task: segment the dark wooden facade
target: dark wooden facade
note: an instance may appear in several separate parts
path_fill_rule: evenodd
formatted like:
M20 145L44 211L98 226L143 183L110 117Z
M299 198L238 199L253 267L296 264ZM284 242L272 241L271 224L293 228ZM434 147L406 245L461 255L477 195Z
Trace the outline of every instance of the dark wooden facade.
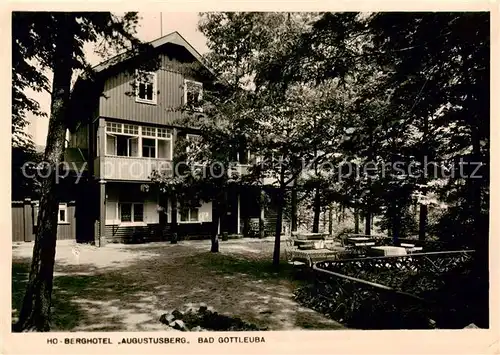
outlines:
M12 242L27 242L34 241L36 232L35 209L35 203L29 199L22 201L12 201ZM75 201L67 201L67 222L62 224L58 224L57 233L57 240L76 240L76 226L75 209L76 211Z
M181 118L191 117L195 119L199 112L186 112L181 109L185 102L185 80L193 80L202 83L204 90L213 86L215 77L201 62L201 56L177 33L173 33L153 42L159 57L159 67L156 71L156 103L145 103L136 100L133 79L138 60L117 61L113 64L104 63L98 66L96 80L76 82L73 94L73 114L79 123L71 130L70 147L79 151L86 160L86 180L78 185L77 210L77 239L83 241L104 239L109 242L129 242L168 239L172 225L170 219L160 218L156 221L132 225L107 218L110 204L131 202L120 198L115 200L113 190L117 187L127 193L141 184L149 183L150 170L144 169L144 174L128 174L119 169L112 169L113 173L106 173L104 168L105 164L121 167L124 161L133 163L138 169L152 161L141 156L127 157L106 154L106 122L111 122L172 129L173 135L172 140L175 151L176 138L193 129ZM238 191L232 191L229 196L228 214L221 225L221 231L230 234L242 234L244 219L260 217L260 211L253 201L249 204L246 200L254 199ZM176 230L180 238L207 238L215 227L211 216L207 221L178 223ZM154 158L160 164L163 158Z

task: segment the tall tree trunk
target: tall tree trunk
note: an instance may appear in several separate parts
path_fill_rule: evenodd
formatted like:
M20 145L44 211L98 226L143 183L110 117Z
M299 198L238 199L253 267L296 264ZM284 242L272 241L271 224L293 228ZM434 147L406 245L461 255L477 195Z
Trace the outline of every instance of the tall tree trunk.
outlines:
M329 235L333 235L333 207L331 203L328 210L329 214L328 223L328 233Z
M319 226L321 209L321 205L320 192L318 186L315 190L314 204L313 208L314 212L313 226L312 231L314 233L318 233L319 231Z
M371 235L371 214L370 212L366 212L365 217L365 234L367 235Z
M292 188L291 195L291 231L296 233L298 225L297 220L297 190L295 186Z
M211 233L211 247L210 252L215 253L219 252L219 238L218 238L221 228L221 224L220 217L221 213L220 210L219 201L215 200L217 201L214 201L213 216L213 227Z
M228 211L229 211L231 207L229 203L228 196L228 190L227 192L226 188L221 196L220 209L220 214L219 218L221 227L220 231L219 236L221 236L223 241L227 240L228 233L230 232L230 219L228 216Z
M54 73L51 98L51 111L44 159L50 172L49 176L42 181L39 215L29 278L20 314L19 320L13 329L17 331L50 331L50 322L51 295L53 286L53 276L56 248L59 196L56 178L56 170L63 158L64 153L66 128L68 123L66 114L69 104L71 79L73 70L71 61L73 49L74 18L70 15L60 13L59 18L63 31L58 32L55 40L56 52L53 68Z
M471 206L473 229L472 235L475 252L474 261L471 272L477 281L477 304L488 305L489 301L489 232L489 224L488 215L482 213L482 183L489 183L489 176L483 176L485 170L481 167L477 173L481 174L481 177L468 176L471 194L469 202ZM467 110L464 115L472 118L470 126L473 162L482 166L483 162L483 158L481 150L481 139L479 127L482 118ZM490 321L488 307L482 307L482 311L476 317L476 324L481 327L490 327ZM467 86L471 85L468 68L464 62L463 71L464 84ZM469 96L468 100L474 100L474 96ZM462 55L467 58L467 52ZM489 115L484 116L489 118Z
M424 241L426 237L426 232L428 213L428 209L427 205L423 204L420 204L419 215L419 239L420 241Z
M273 267L279 267L280 257L280 246L281 238L282 222L284 199L284 191L285 187L280 187L277 194L276 202L277 210L276 221L275 240L273 256Z
M397 245L399 241L401 224L400 223L401 219L399 214L400 212L397 206L394 210L392 225L392 234L393 245Z
M265 203L266 197L265 192L266 191L262 190L260 191L259 202L260 211L259 220L259 238L265 238L266 231L265 230Z
M172 244L176 244L178 239L178 223L177 219L178 211L178 201L176 192L171 193L171 242Z
M355 234L359 234L359 211L357 207L355 208L354 209L354 216L355 228L354 232Z
M323 212L323 219L322 228L320 229L322 232L323 234L326 230L327 222L326 223L327 219L327 214L325 209Z
M426 237L426 233L428 214L428 208L426 204L422 203L421 202L419 210L419 224L418 237L420 241L424 241ZM424 115L423 136L423 157L421 162L423 167L429 155L429 146L428 142L429 128L429 117L426 115ZM423 186L426 186L428 178L425 174L421 174L421 179L420 184ZM422 191L422 195L426 195L427 191L427 187L424 187Z

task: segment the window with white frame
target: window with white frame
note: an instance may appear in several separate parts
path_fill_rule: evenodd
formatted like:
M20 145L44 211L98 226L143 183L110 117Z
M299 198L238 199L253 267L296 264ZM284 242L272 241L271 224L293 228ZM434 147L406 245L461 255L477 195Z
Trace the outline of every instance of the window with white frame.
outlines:
M142 135L145 137L156 137L156 128L154 127L148 127L144 126L143 128L142 126Z
M141 126L130 124L126 124L111 122L106 122L106 155L135 157L156 158L171 160L172 158L173 144L172 133L171 129L165 128L160 128L149 126Z
M188 106L196 111L202 111L201 104L203 96L203 84L200 82L189 80L184 80L184 103Z
M65 203L60 203L58 209L58 224L65 224L69 223L68 215L68 211L67 204ZM38 221L39 207L39 203L37 200L33 205L33 226L37 226Z
M155 104L157 103L157 74L153 72L148 72L136 71L136 102Z
M124 134L137 135L139 134L139 126L137 125L127 124L123 124L123 132Z
M164 128L157 128L157 136L160 138L171 138L171 130Z
M159 128L153 127L143 126L141 131L142 139L142 157L157 158L171 160L172 158L173 143L171 130L164 128Z
M179 214L179 218L180 222L199 222L199 208L192 208L184 206L183 205L180 209Z
M142 155L143 157L156 158L156 140L151 138L143 138L142 141Z
M107 132L118 133L122 133L122 128L123 128L121 123L110 122L106 122L106 130Z
M61 203L60 205L59 203L58 216L58 223L68 223L67 206L67 204L65 203Z
M137 222L144 222L144 203L138 203L122 202L118 204L119 210L119 216L121 222L128 222L132 223Z
M106 155L120 156L139 157L139 125L124 124L112 122L106 122Z

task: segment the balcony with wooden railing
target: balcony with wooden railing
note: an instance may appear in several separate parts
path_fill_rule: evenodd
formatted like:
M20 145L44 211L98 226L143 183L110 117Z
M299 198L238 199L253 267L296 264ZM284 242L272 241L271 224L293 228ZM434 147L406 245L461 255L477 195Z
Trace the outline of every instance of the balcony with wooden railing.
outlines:
M94 166L95 177L100 179L111 180L132 181L145 182L150 181L153 171L158 171L163 174L172 175L172 164L171 160L160 158L128 157L129 156L103 156L95 159Z

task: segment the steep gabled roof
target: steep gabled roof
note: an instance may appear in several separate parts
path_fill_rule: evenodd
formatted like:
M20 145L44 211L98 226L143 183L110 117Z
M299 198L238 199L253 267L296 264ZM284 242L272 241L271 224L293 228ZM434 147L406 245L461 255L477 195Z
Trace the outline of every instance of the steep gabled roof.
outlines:
M197 60L212 74L214 75L214 72L209 68L207 66L203 58L199 52L193 47L181 36L179 32L175 31L164 36L150 42L148 43L155 49L159 48L167 44L173 44L178 45L183 47ZM97 74L108 69L119 63L131 58L133 56L131 52L124 52L113 57L93 67L93 69Z
M76 129L78 122L84 121L88 115L88 111L93 105L93 100L95 97L90 93L94 92L96 96L100 90L94 90L96 84L97 86L103 80L97 80L84 74L77 79L72 89L72 100L70 117L72 117L69 128L72 133ZM198 51L191 46L177 31L175 31L148 43L153 47L153 50L157 50L166 45L171 44L183 47L190 54L214 77L216 77L214 71L209 68ZM106 71L125 61L133 58L136 54L132 51L128 51L117 55L99 64L92 68L94 72L101 79L106 77Z

